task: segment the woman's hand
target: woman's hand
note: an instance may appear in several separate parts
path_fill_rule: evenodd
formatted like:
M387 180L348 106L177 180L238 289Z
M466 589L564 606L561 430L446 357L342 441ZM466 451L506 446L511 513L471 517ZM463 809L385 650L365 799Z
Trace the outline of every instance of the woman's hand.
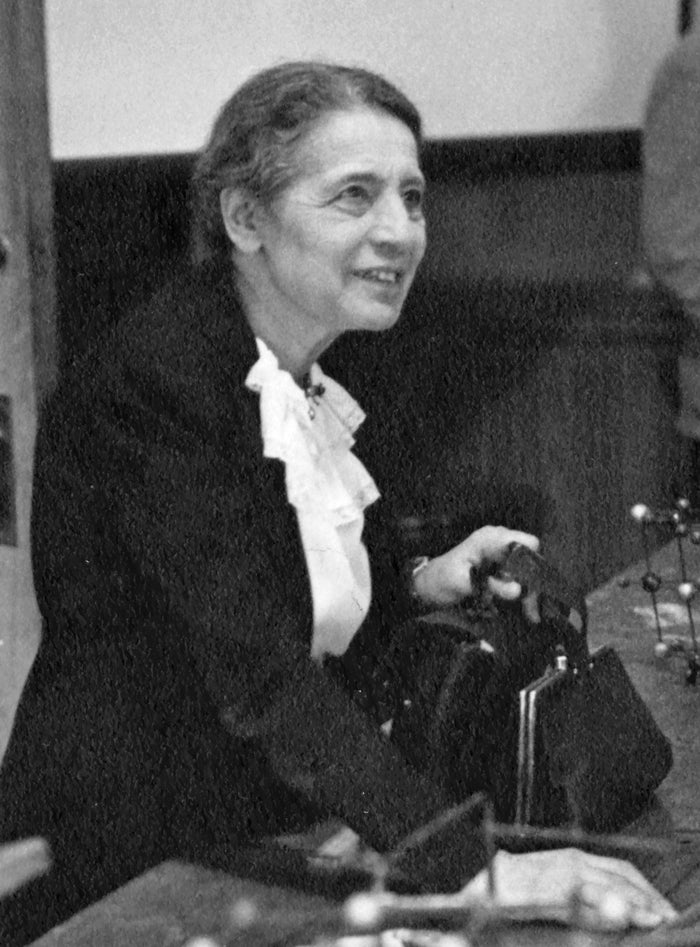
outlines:
M523 544L536 551L539 547L539 540L533 535L504 527L486 526L475 531L461 543L442 555L431 560L414 576L414 591L422 601L429 605L444 607L456 604L472 594L472 569L499 563L506 557L509 546L514 542ZM490 591L499 598L514 599L520 595L522 589L518 583L489 576L487 581Z
M651 928L674 918L677 913L667 900L653 888L640 872L628 862L608 857L592 855L573 848L514 855L499 851L494 858L495 903L507 907L540 907L543 917L577 924L583 927L599 930L622 930L628 927ZM488 874L485 869L462 890L464 897L488 898Z

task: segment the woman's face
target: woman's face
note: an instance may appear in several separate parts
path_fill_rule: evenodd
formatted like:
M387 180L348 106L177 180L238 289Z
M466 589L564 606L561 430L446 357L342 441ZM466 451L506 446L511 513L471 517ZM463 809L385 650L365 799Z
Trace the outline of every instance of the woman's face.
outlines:
M298 145L299 174L262 214L258 232L260 243L257 278L265 283L267 303L275 306L279 317L321 339L329 340L348 330L383 330L396 322L424 251L426 240L423 207L424 180L418 162L417 147L412 132L398 119L381 111L362 108L328 114Z

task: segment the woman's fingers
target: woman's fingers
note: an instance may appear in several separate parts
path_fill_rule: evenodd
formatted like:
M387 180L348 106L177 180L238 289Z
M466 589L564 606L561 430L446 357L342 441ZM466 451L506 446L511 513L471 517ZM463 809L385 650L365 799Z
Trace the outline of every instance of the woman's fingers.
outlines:
M648 915L658 917L665 921L670 920L677 916L677 912L670 903L645 877L636 867L629 862L623 860L598 856L587 857L600 859L600 871L608 873L608 878L601 881L609 889L612 885L615 890L624 892L630 904L640 919ZM647 923L639 926L651 926Z
M504 580L494 576L490 576L487 581L487 585L490 592L497 597L506 600L516 600L522 595L522 587L518 582L511 580Z
M572 892L583 917L590 917L590 926L601 926L606 929L621 929L627 926L653 927L676 916L676 910L648 881L637 868L630 863L616 858L594 855L577 851L568 850L573 863Z
M510 548L514 544L524 545L534 551L538 551L540 543L538 538L531 534L502 527L486 526L476 531L471 538L475 540L474 548L480 563L499 563L505 559ZM504 579L498 576L488 576L487 585L491 593L499 598L507 600L516 600L523 594L522 586L516 581Z
M439 606L449 606L462 600L475 592L473 581L475 574L487 575L492 566L501 562L506 558L509 547L514 543L523 544L536 551L539 547L539 538L527 533L498 526L486 526L477 530L456 546L434 559L414 577L416 593L427 603ZM522 588L517 582L488 575L487 582L489 589L495 596L506 599L516 599L522 595Z
M627 899L617 892L602 888L598 885L589 884L580 886L575 895L574 904L574 920L581 928L611 931L618 930L624 930L632 925L633 910ZM656 926L660 923L660 919L656 919L649 924L642 924L643 927Z
M561 849L517 855L499 852L495 858L496 899L505 906L542 907L544 913L551 913L552 909L560 909L562 918L584 927L606 930L621 930L631 926L646 928L655 927L676 917L676 911L633 865L621 860L588 854L576 849ZM463 891L470 896L482 897L486 895L487 873L480 873Z
M579 884L574 896L575 909L581 926L606 930L622 930L631 926L641 928L653 928L676 916L674 909L663 899L648 896L639 890L596 881Z
M524 545L534 551L538 551L540 544L539 539L534 535L517 530L513 530L503 526L484 526L474 532L466 542L472 541L474 545L474 550L481 562L486 561L499 562L505 557L511 544L515 543Z

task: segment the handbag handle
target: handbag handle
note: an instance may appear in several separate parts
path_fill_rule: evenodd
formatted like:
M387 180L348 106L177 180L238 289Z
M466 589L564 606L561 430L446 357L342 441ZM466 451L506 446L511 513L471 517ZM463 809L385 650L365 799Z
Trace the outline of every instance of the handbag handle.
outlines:
M541 596L557 604L568 614L573 610L579 615L581 625L580 632L586 639L588 617L586 601L583 592L571 584L556 567L549 562L539 553L520 543L512 543L508 548L507 554L499 569L499 577L516 581L529 592L536 592Z

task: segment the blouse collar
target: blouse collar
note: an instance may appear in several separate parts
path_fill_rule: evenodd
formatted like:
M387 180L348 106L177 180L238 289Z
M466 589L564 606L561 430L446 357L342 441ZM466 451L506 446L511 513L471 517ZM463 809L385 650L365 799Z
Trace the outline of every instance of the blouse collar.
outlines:
M316 362L310 369L311 386L315 389L323 388L323 395L309 397L286 370L281 369L276 357L260 338L256 339L259 358L247 375L245 385L260 395L261 430L264 456L281 460L285 463L288 500L298 509L324 507L336 525L356 518L359 512L378 498L379 493L370 475L351 451L355 441L354 434L366 417L362 409L340 385L324 374Z

